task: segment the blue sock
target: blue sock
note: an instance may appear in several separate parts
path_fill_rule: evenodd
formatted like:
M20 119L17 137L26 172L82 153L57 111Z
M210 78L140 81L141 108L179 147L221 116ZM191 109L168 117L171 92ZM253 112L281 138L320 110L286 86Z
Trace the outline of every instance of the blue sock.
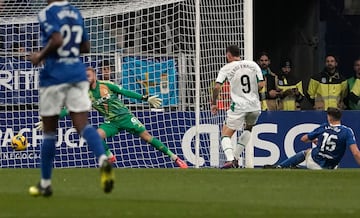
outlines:
M56 152L56 148L55 144L56 138L56 134L54 133L45 133L43 137L43 140L41 148L41 158L40 162L41 168L41 173L42 179L51 179L51 177L53 162Z
M281 167L285 168L295 166L299 164L305 160L305 151L302 151L295 154L295 155L287 159L279 164Z
M87 142L89 146L89 147L94 153L97 158L106 153L102 144L102 140L95 128L88 124L84 128L81 132L81 134Z

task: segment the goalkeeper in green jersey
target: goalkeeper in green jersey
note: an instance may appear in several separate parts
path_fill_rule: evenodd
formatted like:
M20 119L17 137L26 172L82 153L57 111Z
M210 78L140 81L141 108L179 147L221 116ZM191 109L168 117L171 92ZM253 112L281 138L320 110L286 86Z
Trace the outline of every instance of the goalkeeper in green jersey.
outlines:
M114 136L122 130L125 130L138 136L145 141L150 144L158 150L169 156L180 168L188 168L187 164L176 155L165 145L159 140L151 135L145 128L145 127L130 111L118 97L119 94L130 98L146 101L152 106L156 108L161 105L162 101L158 96L143 96L140 94L124 89L120 86L108 81L97 81L95 70L91 67L87 67L87 75L90 85L89 96L91 100L93 108L97 110L105 119L104 123L100 125L97 131L103 140L103 145L110 162L115 162L116 160L115 156L113 155L105 141L106 138ZM64 117L68 114L64 111L60 114L60 118ZM37 129L41 129L41 121L37 125Z

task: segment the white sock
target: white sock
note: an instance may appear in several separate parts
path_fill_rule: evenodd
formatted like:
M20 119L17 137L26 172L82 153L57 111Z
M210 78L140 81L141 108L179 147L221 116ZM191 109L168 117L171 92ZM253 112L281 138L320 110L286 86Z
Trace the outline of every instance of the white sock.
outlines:
M233 150L230 137L223 137L221 141L222 148L226 157L227 162L228 161L230 161L234 160L234 157Z
M238 140L238 144L240 144L244 146L245 147L249 142L251 136L251 132L248 130L244 130Z
M234 155L236 159L239 159L246 146L249 142L251 136L251 132L248 130L244 130L241 135L238 139L237 144L235 146L234 151Z
M101 167L104 161L109 159L108 158L105 154L104 154L100 156L98 160L99 166Z
M240 156L243 152L245 148L245 145L241 144L238 142L238 144L237 142L235 146L234 144L234 151L233 151L235 159L238 160L240 159Z
M40 184L41 187L44 188L45 188L51 185L51 179L41 179Z
M170 159L174 161L177 161L175 160L179 157L178 156L174 154L170 156Z

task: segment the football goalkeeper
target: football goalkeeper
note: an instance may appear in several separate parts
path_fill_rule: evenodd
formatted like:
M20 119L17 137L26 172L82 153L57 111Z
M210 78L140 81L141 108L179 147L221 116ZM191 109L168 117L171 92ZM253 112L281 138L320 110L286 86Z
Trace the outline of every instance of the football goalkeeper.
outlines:
M143 96L135 92L124 89L120 86L108 81L97 81L95 70L91 67L87 67L87 77L90 84L89 95L92 103L92 107L98 111L105 118L105 122L98 127L97 131L103 140L103 145L106 151L106 154L111 162L115 162L116 160L115 156L113 155L105 141L106 138L114 136L122 130L125 130L140 137L145 141L150 144L158 150L169 156L180 168L188 168L187 164L176 155L165 145L159 140L151 135L145 128L145 126L135 117L118 97L119 94L130 98L146 101L152 106L156 108L160 106L163 100L155 96ZM67 112L63 110L59 117L62 118L66 116ZM42 130L42 124L40 121L36 126L37 129Z

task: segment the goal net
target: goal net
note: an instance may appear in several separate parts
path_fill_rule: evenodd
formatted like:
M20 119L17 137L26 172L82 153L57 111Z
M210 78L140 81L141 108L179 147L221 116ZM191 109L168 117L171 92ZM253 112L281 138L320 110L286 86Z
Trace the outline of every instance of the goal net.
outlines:
M210 101L212 89L218 71L225 63L225 48L230 44L240 45L244 56L244 0L201 0L199 12L195 6L195 0L111 0L103 1L91 0L85 1L75 0L69 2L81 9L90 38L92 52L81 58L87 65L95 68L99 79L112 81L126 89L146 95L157 95L164 100L161 109L154 110L146 103L123 97L119 97L146 127L149 132L187 162L190 166L217 167L225 161L220 145L220 130L226 110L229 106L229 84L224 84L219 102L220 113L214 116L210 112ZM40 146L43 134L33 126L39 121L38 109L39 95L38 78L40 69L34 68L26 58L26 54L40 49L39 28L36 17L37 13L46 6L43 0L32 0L22 2L4 1L0 6L0 146L0 167L39 167ZM106 140L110 148L117 158L116 167L175 167L174 163L165 155L129 132L121 131L114 137ZM96 167L96 161L83 139L79 138L72 126L70 119L66 117L60 121L59 126L55 167ZM12 136L19 133L25 135L29 142L29 147L24 151L14 151L10 145ZM200 79L196 75L196 19L200 19L200 66ZM91 124L97 127L105 121L96 111L91 111L89 118ZM195 135L199 136L199 153L195 150ZM200 125L195 126L197 118ZM197 97L200 103L196 104Z

